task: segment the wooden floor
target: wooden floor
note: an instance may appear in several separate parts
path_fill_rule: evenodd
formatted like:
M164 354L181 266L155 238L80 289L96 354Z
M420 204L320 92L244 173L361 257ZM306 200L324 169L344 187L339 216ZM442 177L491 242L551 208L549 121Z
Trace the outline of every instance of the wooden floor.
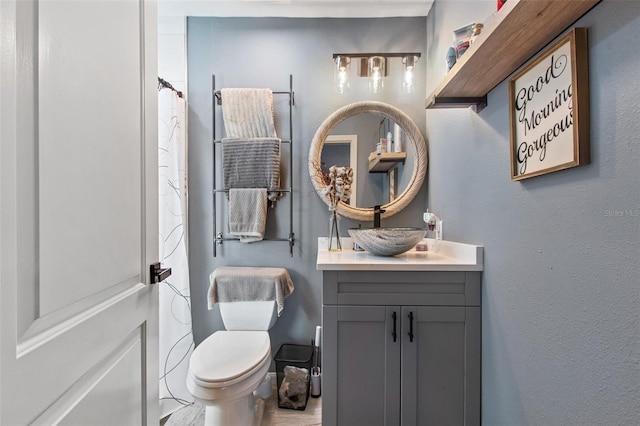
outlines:
M262 426L308 426L321 425L321 398L309 398L307 405L305 410L298 410L282 409L278 408L277 399L276 381L274 372L269 374L272 376L273 392L270 398L265 401L265 409L262 424ZM161 425L168 426L203 426L204 422L204 407L197 404L180 409L167 418L160 422Z

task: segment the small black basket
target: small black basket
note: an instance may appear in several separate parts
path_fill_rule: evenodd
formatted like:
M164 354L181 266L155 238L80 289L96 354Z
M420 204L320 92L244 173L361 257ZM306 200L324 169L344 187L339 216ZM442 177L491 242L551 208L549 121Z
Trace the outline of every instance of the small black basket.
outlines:
M274 358L276 365L277 381L278 403L279 408L283 408L299 410L305 410L310 391L309 387L313 353L313 347L306 345L282 344ZM286 366L291 366L306 369L308 373L304 387L305 391L289 398L282 395L281 388L283 382L285 378L284 370Z

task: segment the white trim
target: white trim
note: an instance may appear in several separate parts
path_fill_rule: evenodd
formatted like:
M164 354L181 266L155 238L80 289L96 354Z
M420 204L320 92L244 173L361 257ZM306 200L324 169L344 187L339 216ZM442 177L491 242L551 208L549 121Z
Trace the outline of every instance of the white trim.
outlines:
M187 0L160 0L158 4L159 16L166 16L176 15L183 16L241 17L270 17L331 18L371 18L396 17L427 16L434 0L417 0L407 1L403 0L385 1L339 0L211 0L207 1Z

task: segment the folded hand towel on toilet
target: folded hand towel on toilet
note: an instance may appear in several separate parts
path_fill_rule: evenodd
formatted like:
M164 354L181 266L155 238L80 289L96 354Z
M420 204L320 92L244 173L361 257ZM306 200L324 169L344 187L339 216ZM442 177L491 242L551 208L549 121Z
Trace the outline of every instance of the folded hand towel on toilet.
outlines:
M270 301L275 300L277 304L279 317L284 307L284 299L290 295L295 288L287 270L283 268L263 267L234 267L226 266L215 269L210 275L210 285L208 295L208 306L211 310L215 304L219 302L250 301Z

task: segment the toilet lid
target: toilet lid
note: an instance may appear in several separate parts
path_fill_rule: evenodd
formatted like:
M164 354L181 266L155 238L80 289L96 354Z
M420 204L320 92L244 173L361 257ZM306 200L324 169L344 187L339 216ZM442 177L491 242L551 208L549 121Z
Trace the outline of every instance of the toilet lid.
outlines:
M267 331L218 331L203 341L194 351L191 357L190 364L191 373L197 380L205 382L227 382L243 375L250 371L260 364L270 353L270 340Z

